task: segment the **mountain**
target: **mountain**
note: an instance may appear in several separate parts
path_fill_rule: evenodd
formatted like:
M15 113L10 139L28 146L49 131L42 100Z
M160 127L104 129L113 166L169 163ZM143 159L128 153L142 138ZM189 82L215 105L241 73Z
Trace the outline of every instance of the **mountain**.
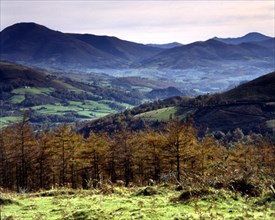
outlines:
M122 124L127 126L132 129L140 129L144 128L144 121L154 127L158 127L163 123L173 117L183 120L188 116L192 115L194 119L194 123L197 128L201 130L208 129L212 132L222 131L226 132L235 130L237 128L241 128L246 134L250 131L254 131L263 133L270 132L275 128L274 124L275 118L274 114L275 110L275 72L273 72L243 84L233 89L223 93L210 95L205 95L194 98L178 96L163 100L159 100L152 103L144 104L122 113L109 116L87 123L79 129L81 132L88 135L91 130L96 131L103 130L111 132L121 128Z
M166 50L148 59L142 60L142 66L145 67L181 69L191 68L198 67L207 67L211 68L225 62L235 62L235 66L239 62L243 61L246 62L253 60L256 62L261 61L267 62L267 64L272 65L275 58L274 53L275 49L268 44L274 42L274 39L270 39L270 42L262 45L258 42L254 43L244 43L237 45L231 45L215 40L211 39L204 42L197 42L187 45L185 45Z
M27 67L6 62L0 62L0 82L1 88L2 90L9 86L16 87L35 86L40 87L44 87L48 86L57 88L57 87L61 86L62 89L61 85L53 81L50 76L48 76L41 72Z
M151 56L161 51L159 48L154 48L144 45L121 40L113 37L89 35L69 34L65 34L61 32L52 30L40 25L33 23L18 23L3 30L0 34L1 49L0 54L1 60L5 60L45 67L74 68L72 69L84 68L120 68L129 66L129 61L136 61L142 57L146 57Z
M105 36L100 36L88 34L66 34L69 36L86 43L98 49L99 50L111 55L124 59L131 61L138 61L141 59L147 58L152 56L162 51L161 49L157 48L152 48L148 46L145 45L118 39L120 38Z
M1 46L0 55L1 59L28 65L33 65L41 67L53 67L63 69L71 69L84 70L96 68L99 69L134 69L129 73L135 72L135 69L146 68L160 68L180 69L205 67L214 68L222 62L233 61L245 61L247 66L250 60L254 60L254 63L260 62L262 66L266 63L274 60L274 39L258 33L250 33L240 38L228 39L216 38L203 42L197 42L186 45L182 45L176 42L163 45L157 45L151 44L150 46L122 40L115 37L104 36L100 36L89 34L68 34L52 30L44 26L33 23L19 23L6 28L0 32L0 38ZM238 42L238 45L227 44L230 41ZM241 64L235 64L237 69Z
M220 130L224 131L233 130L238 127L247 132L251 130L263 133L266 132L273 132L275 119L274 113L275 109L275 72L265 75L237 87L224 93L216 95L212 95L206 102L206 106L197 110L194 115L196 124L201 126L210 128L212 130Z
M240 85L237 87L233 89L223 93L220 95L220 99L229 102L254 102L252 101L259 102L270 102L275 100L275 72L268 74L260 77L256 79Z
M182 46L182 44L177 42L171 42L173 43L161 44L146 44L149 46L159 48L166 49L170 49L175 47Z
M221 38L215 37L212 39L228 44L237 44L253 42L258 42L268 40L272 39L271 38L271 37L264 35L260 33L254 32L250 33L249 33L241 37L233 38Z
M254 42L246 42L238 44L227 44L213 39L203 42L196 42L167 49L155 47L122 40L114 37L86 34L62 33L34 23L20 23L9 27L0 32L0 60L5 60L28 66L32 66L55 71L55 75L61 74L72 79L92 83L98 83L93 76L105 74L106 78L111 77L120 78L117 82L108 79L105 85L117 86L119 80L124 90L128 85L133 89L135 83L140 93L148 92L152 89L165 89L173 86L185 94L185 91L193 91L197 94L204 94L224 91L237 85L242 81L247 81L274 70L275 55L275 38L261 38L266 40Z

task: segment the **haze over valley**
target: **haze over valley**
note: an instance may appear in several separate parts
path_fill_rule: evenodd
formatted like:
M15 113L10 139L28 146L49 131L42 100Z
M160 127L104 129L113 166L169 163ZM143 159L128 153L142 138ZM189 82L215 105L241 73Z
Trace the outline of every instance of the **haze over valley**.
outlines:
M155 82L166 81L167 86L173 86L182 91L188 91L196 95L197 94L220 92L235 86L244 81L250 80L273 70L274 68L274 38L263 35L259 33L249 33L243 37L224 39L216 37L205 41L191 43L186 45L174 44L165 48L155 45L151 46L122 40L115 37L101 36L89 34L69 34L51 30L44 26L33 23L19 23L4 29L1 33L1 59L25 65L29 65L46 69L58 72L66 72L65 75L73 78L74 73L81 74L83 80L88 80L92 73L102 74L106 74L112 77L138 77L147 79ZM159 88L164 88L160 84Z
M216 38L184 45L178 43L146 45L123 40L116 37L102 36L87 34L70 34L52 30L44 26L34 23L18 23L6 28L0 33L1 43L1 76L2 88L1 92L2 108L8 110L1 114L5 117L4 124L8 123L19 116L26 109L31 108L33 112L33 121L70 122L88 119L93 119L147 102L177 96L194 96L225 91L238 85L274 70L275 55L274 38L253 32L237 38ZM72 95L65 95L67 89ZM28 74L22 77L21 73Z

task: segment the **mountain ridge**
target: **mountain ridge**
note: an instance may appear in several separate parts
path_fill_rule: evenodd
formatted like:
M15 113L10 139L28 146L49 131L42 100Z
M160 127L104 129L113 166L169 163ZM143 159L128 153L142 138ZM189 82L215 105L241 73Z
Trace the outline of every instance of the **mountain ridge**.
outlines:
M274 39L260 34L251 33L241 38L243 43L237 44L229 44L221 42L221 38L213 38L203 42L196 42L185 45L181 45L171 48L160 48L123 40L116 37L100 36L89 34L82 34L64 33L52 30L44 26L34 23L19 23L8 27L0 32L1 46L0 56L1 60L7 60L13 62L17 62L26 65L32 65L44 68L57 68L74 69L86 71L90 69L137 69L144 68L159 69L163 68L178 69L199 68L207 66L212 69L217 67L216 63L222 62L226 62L239 59L245 62L253 60L260 65L264 65L270 68L270 64L274 59ZM253 43L250 39L254 39ZM254 42L256 38L258 41Z
M212 39L202 42L196 42L186 45L181 46L166 50L148 59L143 60L142 65L147 67L168 68L180 69L181 68L188 68L198 66L205 66L217 63L219 61L232 61L236 60L240 61L242 60L257 59L261 60L262 57L266 57L272 61L274 59L274 48L269 48L265 45L261 45L260 42L254 43L244 43L236 45L231 45ZM275 42L275 39L270 39L270 44Z
M156 44L150 43L152 44L145 44L152 47L153 47L165 49L170 49L176 47L184 45L178 42L170 42L172 43L160 44Z
M6 28L0 32L1 46L1 60L8 60L14 62L18 62L35 64L43 66L47 66L47 65L56 67L65 66L73 67L77 68L82 67L87 68L122 68L129 65L129 58L133 59L134 57L141 56L145 57L160 51L161 49L149 47L149 46L121 40L115 37L88 35L68 34L57 31L54 31L44 26L33 23L19 23ZM118 53L113 53L97 47L99 46L95 41L93 45L88 39L93 37L96 38L100 38L108 42L117 41L120 47L128 47L133 50L124 56L117 56ZM142 51L141 55L136 55L140 50Z
M252 42L258 42L268 40L272 38L270 37L265 35L257 32L251 32L241 37L229 38L222 38L216 37L212 38L212 39L223 42L223 43L232 44L236 44Z

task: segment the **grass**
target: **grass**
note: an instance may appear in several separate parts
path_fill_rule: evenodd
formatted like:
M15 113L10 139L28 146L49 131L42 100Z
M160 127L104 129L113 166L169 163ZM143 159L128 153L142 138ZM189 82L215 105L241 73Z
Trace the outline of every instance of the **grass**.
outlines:
M172 116L172 118L176 117L180 119L181 119L185 118L188 114L192 114L197 109L186 107L165 107L167 108L163 108L155 110L150 111L136 115L135 117L137 117L141 118L145 120L149 120L168 121Z
M63 88L65 88L73 92L78 93L80 93L84 91L82 90L77 88L72 86L72 85L69 84L61 81L62 80L54 80L52 81L58 84Z
M229 191L221 190L211 190L211 193L201 196L197 196L186 201L179 201L181 192L176 191L172 188L156 186L157 194L145 196L138 193L142 188L135 188L113 187L112 192L101 190L70 190L62 189L30 194L21 194L9 193L3 194L0 196L9 202L1 207L1 215L2 219L96 219L115 219L119 220L128 219L212 219L270 219L274 219L275 215L275 200L263 203L258 203L265 197L242 197L238 194Z
M125 103L121 103L109 100L91 101L93 100L85 100L83 101L69 101L65 104L61 103L48 104L32 106L31 108L38 114L47 115L55 115L62 116L68 113L77 113L77 119L81 120L83 119L87 120L91 120L99 118L118 111L112 108L112 104L115 104L123 109L124 108L128 108L132 106ZM23 88L17 89L12 92L15 94L11 99L12 104L18 104L25 100L25 95L23 95L24 90ZM0 120L3 127L16 122L18 117L1 117ZM50 90L36 90L34 87L32 90L26 89L30 91L34 94L50 92ZM21 111L29 110L29 108L20 108Z
M54 90L53 88L49 88L35 87L29 87L25 88L19 88L15 89L11 92L12 94L21 95L29 94L34 95L38 95L43 94L47 95L51 94Z
M11 104L19 104L25 100L25 95L13 95L11 98Z
M11 98L11 104L19 104L25 100L25 96L26 94L35 95L47 95L51 94L54 90L53 88L49 88L33 87L22 88L13 89L11 93L14 94Z
M163 108L156 110L151 111L139 114L134 117L137 117L142 118L146 120L151 120L168 121L172 115L172 117L174 117L176 112L177 112L177 107L166 107L168 108Z
M266 121L266 123L269 128L273 128L274 130L275 126L275 120L268 120L270 121Z
M69 100L68 105L63 105L59 103L42 105L32 107L32 109L36 111L38 113L48 115L63 115L69 112L72 112L79 113L77 114L86 118L96 118L104 116L111 113L114 113L115 111L111 109L108 105L103 103L87 100L84 102L70 101ZM23 107L21 110L25 110Z
M1 117L0 120L0 129L12 123L14 123L20 121L21 118L22 120L22 116L9 116L5 117Z

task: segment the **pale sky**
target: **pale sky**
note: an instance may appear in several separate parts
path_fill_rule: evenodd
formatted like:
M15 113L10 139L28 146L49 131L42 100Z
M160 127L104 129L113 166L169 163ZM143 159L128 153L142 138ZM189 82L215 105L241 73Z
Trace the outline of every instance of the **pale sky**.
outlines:
M201 1L197 0L164 0L160 1L156 0L119 0L108 0L110 1L99 0L0 0L1 31L8 26L20 22L34 22L46 26L51 29L69 33L85 33L114 36L127 40L142 43L165 43L177 41L184 44L202 40L206 40L215 36L222 37L235 37L242 36L250 32L259 32L269 36L275 37L275 0L205 0Z

